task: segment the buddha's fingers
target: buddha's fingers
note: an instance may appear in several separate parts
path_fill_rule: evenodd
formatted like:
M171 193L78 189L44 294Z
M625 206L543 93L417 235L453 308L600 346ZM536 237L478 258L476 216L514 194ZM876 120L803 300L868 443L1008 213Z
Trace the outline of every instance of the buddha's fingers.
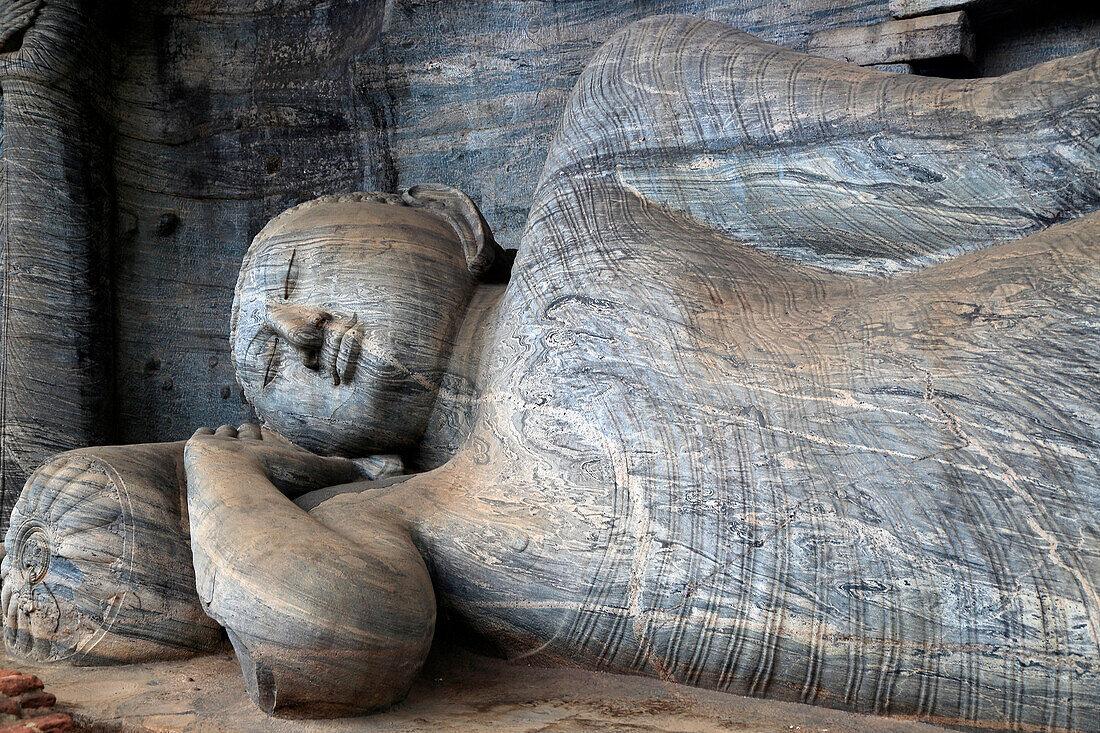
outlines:
M280 493L253 463L228 454L212 469L219 455L192 441L187 448L188 497L197 585L205 610L228 630L244 672L249 695L266 712L320 717L356 714L390 705L405 696L428 651L435 624L435 598L424 562L404 531L380 519L364 517L363 522L375 525L371 546L358 545L317 522Z

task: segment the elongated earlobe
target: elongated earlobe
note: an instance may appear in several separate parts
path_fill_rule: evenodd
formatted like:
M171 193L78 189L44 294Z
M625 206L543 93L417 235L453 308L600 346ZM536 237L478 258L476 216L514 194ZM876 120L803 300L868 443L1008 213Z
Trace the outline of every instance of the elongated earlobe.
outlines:
M410 206L426 208L449 223L456 233L463 247L468 269L478 280L492 282L507 280L515 255L515 251L505 251L496 243L491 230L475 203L458 189L441 184L418 184L404 191L401 198Z

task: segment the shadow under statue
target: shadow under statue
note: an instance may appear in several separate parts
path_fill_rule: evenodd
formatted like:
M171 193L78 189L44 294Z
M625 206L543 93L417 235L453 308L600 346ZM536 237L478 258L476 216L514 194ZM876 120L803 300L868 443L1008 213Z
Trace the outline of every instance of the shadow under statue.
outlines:
M127 662L209 650L227 630L255 702L272 714L349 715L384 707L402 698L427 655L439 606L508 656L642 674L703 687L964 726L1085 730L1100 716L1100 543L1097 536L1100 352L1100 50L995 79L943 80L881 73L774 47L716 22L662 16L631 25L606 43L579 80L550 151L514 267L467 196L444 186L417 186L402 194L348 194L305 203L277 217L253 240L238 281L230 338L239 379L264 425L201 429L186 443L84 449L60 455L32 476L12 516L3 571L5 638L9 651L84 664Z

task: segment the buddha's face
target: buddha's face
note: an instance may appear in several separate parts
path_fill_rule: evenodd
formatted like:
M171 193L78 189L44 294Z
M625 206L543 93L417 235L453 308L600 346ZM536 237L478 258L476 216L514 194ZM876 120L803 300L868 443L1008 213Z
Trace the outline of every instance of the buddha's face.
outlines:
M410 450L420 440L461 318L474 286L456 235L444 220L426 211L394 203L357 200L318 201L280 217L257 238L243 264L237 287L231 338L238 378L262 422L303 446L317 452L357 456Z

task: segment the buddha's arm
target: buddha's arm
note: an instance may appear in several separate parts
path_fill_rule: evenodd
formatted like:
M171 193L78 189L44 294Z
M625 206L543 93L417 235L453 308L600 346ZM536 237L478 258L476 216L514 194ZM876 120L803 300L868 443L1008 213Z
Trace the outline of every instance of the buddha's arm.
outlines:
M225 642L218 625L204 613L196 594L187 515L183 441L168 443L92 447L61 453L44 463L28 480L14 508L5 542L2 606L8 652L42 661L89 665L128 663L184 656L215 648ZM291 498L311 488L388 475L401 469L400 459L382 455L356 461L319 457L278 440L267 443L268 474ZM227 426L220 429L225 435L234 429Z
M240 435L200 431L188 442L185 455L192 546L198 591L204 609L228 630L245 674L249 694L266 712L289 711L316 716L353 714L390 705L404 696L428 652L435 624L435 600L427 569L404 528L395 520L366 513L360 519L373 538L369 546L357 544L315 520L288 498L327 483L340 484L339 467L326 469L319 457L250 429Z

